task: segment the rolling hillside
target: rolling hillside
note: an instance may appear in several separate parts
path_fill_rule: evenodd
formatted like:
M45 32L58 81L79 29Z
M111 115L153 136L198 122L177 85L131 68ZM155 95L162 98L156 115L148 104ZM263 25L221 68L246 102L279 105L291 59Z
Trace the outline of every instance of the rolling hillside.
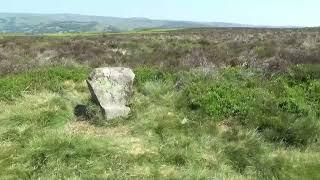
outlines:
M128 31L137 29L154 28L184 28L207 27L248 27L248 25L235 24L231 23L215 22L202 22L180 21L157 20L153 20L145 18L121 18L113 17L91 16L71 14L33 14L11 13L0 13L0 32L5 33L23 33L32 34L53 33L76 32L115 32Z

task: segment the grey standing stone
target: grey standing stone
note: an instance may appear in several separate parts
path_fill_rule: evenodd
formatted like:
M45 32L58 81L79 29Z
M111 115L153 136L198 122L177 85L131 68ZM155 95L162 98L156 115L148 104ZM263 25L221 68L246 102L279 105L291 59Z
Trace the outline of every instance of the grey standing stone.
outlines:
M130 108L128 107L132 93L133 83L135 76L132 70L128 68L118 67L108 67L106 68L100 68L94 69L87 81L87 83L93 99L96 103L100 105L107 120L109 120L120 117L127 117L130 112Z

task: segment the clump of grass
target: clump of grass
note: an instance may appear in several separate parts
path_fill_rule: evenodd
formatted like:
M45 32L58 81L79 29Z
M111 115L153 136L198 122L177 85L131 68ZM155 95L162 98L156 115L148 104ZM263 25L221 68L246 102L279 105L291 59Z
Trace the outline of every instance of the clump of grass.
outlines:
M70 80L73 81L78 82L86 79L88 74L88 69L82 68L69 68L58 67L54 68L48 68L50 69L31 71L23 74L11 75L6 76L0 79L0 101L5 101L12 100L17 97L20 97L23 92L33 92L47 89L54 92L58 92L62 90L62 82Z
M170 81L174 80L174 76L172 73L164 71L160 69L152 68L136 68L135 71L136 76L135 80L137 85L139 85L147 82L160 81Z

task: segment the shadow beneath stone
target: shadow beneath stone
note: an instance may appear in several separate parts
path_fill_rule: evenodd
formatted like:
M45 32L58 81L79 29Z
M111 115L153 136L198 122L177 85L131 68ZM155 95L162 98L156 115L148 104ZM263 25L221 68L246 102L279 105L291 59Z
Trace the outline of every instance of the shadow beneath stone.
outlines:
M77 121L86 121L93 125L97 126L101 126L105 124L106 120L105 120L100 106L98 106L91 102L86 105L81 104L77 105L74 109L74 114L77 118Z
M74 114L78 119L79 120L86 120L90 119L90 116L88 112L88 106L84 105L77 105L74 109Z

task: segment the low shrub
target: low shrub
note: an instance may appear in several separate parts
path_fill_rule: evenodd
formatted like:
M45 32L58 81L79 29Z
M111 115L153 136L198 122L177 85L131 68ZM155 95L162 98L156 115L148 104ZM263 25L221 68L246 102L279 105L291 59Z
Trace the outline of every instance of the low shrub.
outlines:
M209 77L196 77L184 90L188 100L187 102L190 109L199 111L206 114L211 117L216 121L222 121L225 119L233 119L244 127L256 129L268 139L275 142L281 142L287 145L293 145L298 146L307 144L316 141L320 129L320 125L318 120L319 110L319 101L309 97L315 97L318 89L316 77L312 71L304 71L303 77L308 77L307 79L313 81L311 86L308 80L303 83L294 81L297 74L291 74L291 76L283 75L279 75L269 80L264 79L256 71L254 76L250 76L251 72L247 70L233 69L233 68L223 72L220 76L213 79Z
M143 85L145 83L151 81L162 81L160 82L172 81L176 79L176 76L172 73L168 71L154 68L136 68L134 72L136 76L135 77L135 84L139 87Z
M269 58L275 55L276 53L276 49L274 47L270 46L265 46L263 47L257 47L255 50L255 52L259 58Z

